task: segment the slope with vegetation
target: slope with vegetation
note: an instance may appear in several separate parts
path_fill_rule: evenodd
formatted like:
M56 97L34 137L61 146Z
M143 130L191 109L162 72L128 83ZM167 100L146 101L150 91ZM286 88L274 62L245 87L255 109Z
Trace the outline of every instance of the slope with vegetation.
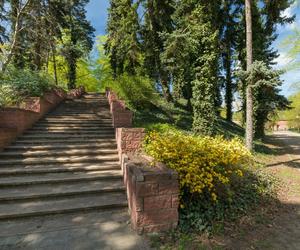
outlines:
M265 172L237 137L243 137L244 129L232 122L234 102L241 104L238 111L242 114L242 125L246 118L246 89L249 85L253 94L253 114L256 138L263 138L266 124L276 111L289 108L290 103L280 92L281 81L280 76L281 72L273 69L274 61L279 55L272 45L277 36L276 26L293 22L294 18L283 15L284 11L291 5L291 1L251 1L253 42L253 64L246 67L246 22L244 1L190 1L158 0L125 1L111 0L110 4L106 38L100 39L98 44L101 66L96 73L101 77L101 84L109 87L118 94L135 113L135 125L146 127L149 132L143 149L157 160L178 171L181 191L180 224L180 232L213 232L259 208L277 199L274 178ZM226 120L220 118L220 113L225 104ZM259 152L264 147L256 147Z

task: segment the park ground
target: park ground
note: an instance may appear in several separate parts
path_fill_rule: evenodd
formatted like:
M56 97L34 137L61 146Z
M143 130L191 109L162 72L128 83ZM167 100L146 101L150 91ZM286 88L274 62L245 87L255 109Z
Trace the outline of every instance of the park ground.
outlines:
M278 199L264 207L259 208L251 214L241 218L238 222L226 225L224 228L218 230L211 235L184 235L173 233L161 237L160 239L154 238L156 242L159 241L164 242L159 248L166 249L240 249L246 250L249 249L296 250L300 250L300 134L286 131L284 132L278 132L267 136L264 143L268 149L266 153L261 153L256 156L257 160L265 166L264 171L274 174L278 181ZM174 244L171 240L175 238L179 240Z

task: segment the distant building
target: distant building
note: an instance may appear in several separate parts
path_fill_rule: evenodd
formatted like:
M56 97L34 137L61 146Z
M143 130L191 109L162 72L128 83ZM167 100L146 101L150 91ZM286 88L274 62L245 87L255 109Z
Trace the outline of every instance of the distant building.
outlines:
M275 131L285 131L289 130L289 128L288 121L286 120L282 120L278 121L274 124L273 129Z

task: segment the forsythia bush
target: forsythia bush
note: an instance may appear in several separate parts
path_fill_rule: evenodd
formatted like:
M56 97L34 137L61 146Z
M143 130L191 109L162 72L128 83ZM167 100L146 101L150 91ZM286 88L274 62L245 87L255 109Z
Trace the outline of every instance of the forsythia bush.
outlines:
M217 202L218 196L226 186L231 184L231 180L243 177L245 167L251 163L252 159L250 152L245 148L240 140L234 139L229 141L221 137L199 137L174 131L170 131L165 133L150 132L146 138L145 147L146 152L158 161L165 163L168 167L177 171L179 175L181 191L182 195L188 193L192 195L208 195L212 201Z

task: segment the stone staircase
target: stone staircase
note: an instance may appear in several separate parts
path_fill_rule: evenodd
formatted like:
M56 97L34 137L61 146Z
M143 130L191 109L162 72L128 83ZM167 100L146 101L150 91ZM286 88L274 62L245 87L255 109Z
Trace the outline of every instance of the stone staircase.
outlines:
M0 153L0 222L4 225L6 221L28 218L69 214L78 214L92 212L98 216L108 212L117 213L126 211L127 203L117 151L117 147L108 104L104 95L96 94L88 94L80 99L66 101L55 110L37 123L13 144Z

